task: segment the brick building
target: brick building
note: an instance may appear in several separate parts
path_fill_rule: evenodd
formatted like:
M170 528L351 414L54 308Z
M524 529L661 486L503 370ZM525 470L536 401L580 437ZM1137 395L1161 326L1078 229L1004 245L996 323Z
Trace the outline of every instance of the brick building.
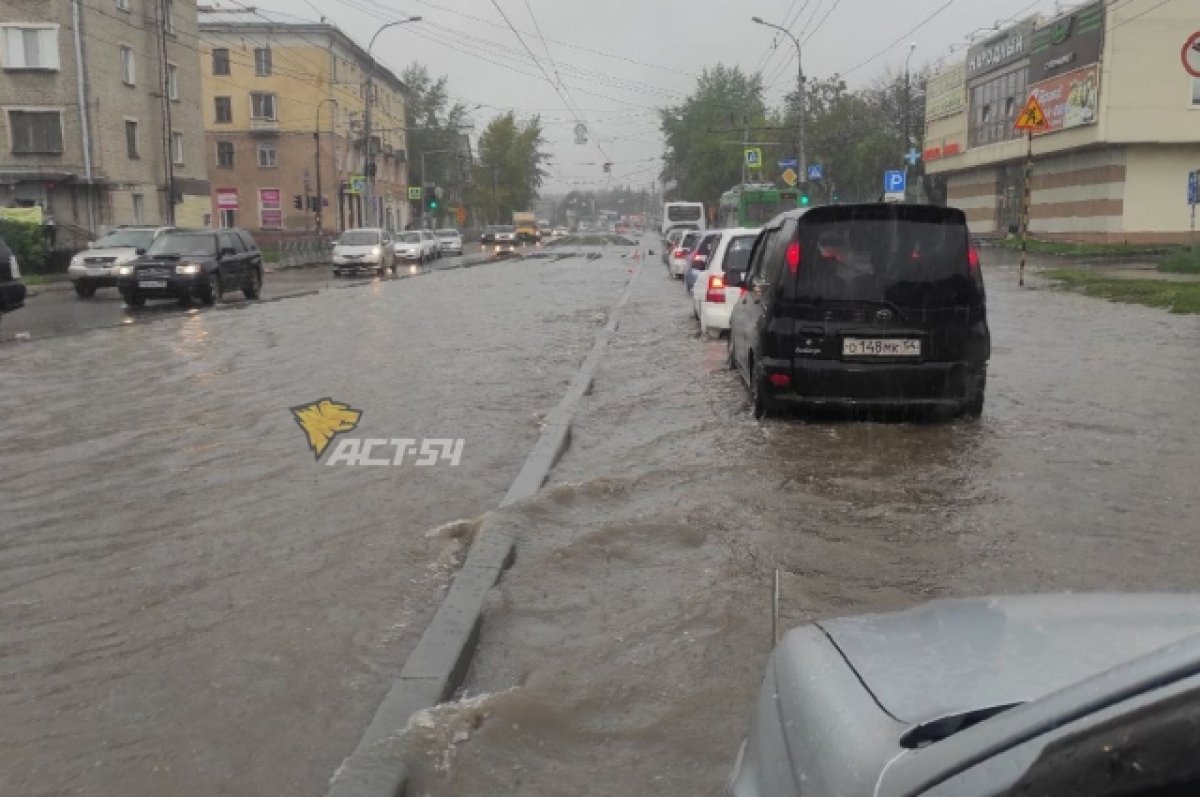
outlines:
M195 0L111 0L107 2L0 0L0 206L41 205L55 222L66 243L78 243L113 225L176 223L183 225L205 225L210 206L199 99L201 93Z
M279 20L263 12L241 9L201 10L200 31L204 87L203 116L212 184L214 217L219 225L246 227L270 237L272 233L328 232L369 224L363 186L366 157L364 128L368 75L373 75L375 94L372 125L377 169L375 185L377 219L390 230L406 226L411 213L407 192L406 133L407 89L391 71L371 59L367 52L333 25Z

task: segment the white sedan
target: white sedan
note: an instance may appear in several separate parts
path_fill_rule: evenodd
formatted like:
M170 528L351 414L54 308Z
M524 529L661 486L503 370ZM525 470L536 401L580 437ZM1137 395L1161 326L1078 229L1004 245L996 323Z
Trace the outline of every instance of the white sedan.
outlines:
M464 244L462 236L458 230L452 228L436 229L435 234L441 245L442 254L457 255L463 255Z
M759 228L731 228L723 231L705 270L698 272L692 293L693 311L700 324L701 333L706 336L713 332L727 331L730 327L730 315L742 292L740 288L725 288L724 277L726 271L746 271L751 251L760 232Z
M396 259L421 263L432 261L437 256L435 240L428 231L416 230L397 233L394 244Z
M705 233L697 231L690 231L685 233L677 245L671 252L668 258L668 270L671 277L678 279L683 279L691 265L691 254L702 238Z

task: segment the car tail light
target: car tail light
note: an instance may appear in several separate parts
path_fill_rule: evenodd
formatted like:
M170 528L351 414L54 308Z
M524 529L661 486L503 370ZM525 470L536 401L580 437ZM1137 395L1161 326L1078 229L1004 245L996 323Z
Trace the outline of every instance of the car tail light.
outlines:
M687 250L680 248L676 248L672 254L673 257L679 259L683 258L687 256Z
M790 375L782 373L777 373L768 375L768 380L774 387L785 387L789 386L791 380Z
M971 272L977 272L980 268L980 258L978 250L972 245L968 250L968 267Z
M725 284L722 276L712 275L709 278L705 298L706 302L721 304L725 303L726 299L725 290Z
M692 262L695 264L703 264L706 259L705 255L698 253L692 256Z
M801 262L801 248L798 241L794 241L787 246L786 255L786 261L790 272L794 274L798 273Z

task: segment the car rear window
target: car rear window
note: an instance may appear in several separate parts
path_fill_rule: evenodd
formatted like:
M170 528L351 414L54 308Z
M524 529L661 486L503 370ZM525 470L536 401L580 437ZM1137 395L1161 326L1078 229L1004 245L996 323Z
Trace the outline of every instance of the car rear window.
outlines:
M421 241L421 237L419 233L411 232L403 233L397 236L397 240L402 243L418 243Z
M887 302L902 307L931 307L963 304L972 300L975 285L968 268L969 235L960 211L927 207L874 205L857 208L824 208L806 215L799 224L801 260L794 284L795 297L803 301L852 301Z
M690 250L694 247L700 238L700 233L689 233L682 238L680 246L681 248Z
M339 240L339 244L349 246L367 246L379 244L381 237L379 231L369 230L352 230L344 232Z
M732 238L727 246L722 264L722 270L726 272L733 271L739 271L743 272L747 270L750 255L757 236L753 235L745 235Z

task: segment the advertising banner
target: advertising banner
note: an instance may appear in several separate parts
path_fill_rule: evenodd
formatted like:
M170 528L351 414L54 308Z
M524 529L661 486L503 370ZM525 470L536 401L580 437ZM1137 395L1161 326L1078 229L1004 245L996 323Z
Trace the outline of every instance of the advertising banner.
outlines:
M932 76L926 84L926 121L952 116L964 110L966 103L966 67L964 62L942 73Z
M1029 81L1035 83L1099 61L1101 56L1104 25L1104 3L1098 2L1055 19L1039 27L1034 31L1030 50Z
M259 190L260 216L260 228L265 229L281 229L283 220L282 205L282 194L280 189L268 188Z
M238 190L235 188L218 188L216 191L216 203L218 210L237 210L239 207L239 201Z
M1098 117L1099 81L1099 64L1094 63L1080 69L1037 83L1031 87L1030 93L1037 99L1046 116L1047 126L1042 135L1095 123Z
M971 47L968 51L966 62L966 80L972 80L1021 60L1029 55L1029 42L1034 28L1031 20L1016 25L983 43Z
M43 224L44 217L42 208L39 206L32 207L0 208L0 219L21 223L38 225L39 226Z

